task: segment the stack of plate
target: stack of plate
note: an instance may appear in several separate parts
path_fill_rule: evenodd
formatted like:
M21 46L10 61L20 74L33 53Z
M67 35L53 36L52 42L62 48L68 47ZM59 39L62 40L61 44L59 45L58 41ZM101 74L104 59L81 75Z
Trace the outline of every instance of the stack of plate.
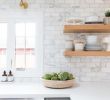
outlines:
M86 24L103 24L103 18L102 18L98 16L88 16L87 18L86 16L85 23Z
M95 45L91 44L86 44L85 49L85 50L92 51L98 51L102 50L102 46L98 44L93 44Z
M100 43L96 40L98 40L96 35L89 35L87 36L86 37L86 41L85 50L93 51L94 50L95 51L102 50L102 48L101 44L98 44Z

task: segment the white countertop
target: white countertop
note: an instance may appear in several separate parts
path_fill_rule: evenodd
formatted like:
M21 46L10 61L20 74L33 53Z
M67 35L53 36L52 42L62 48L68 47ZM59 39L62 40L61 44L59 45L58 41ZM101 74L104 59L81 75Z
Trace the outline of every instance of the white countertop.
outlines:
M81 84L81 86L74 90L70 97L71 97L72 100L110 100L110 82L106 82L102 83L103 82L94 83L96 82L92 82L90 83L85 83Z
M1 83L0 86L0 98L34 98L38 97L36 98L51 97L69 97L72 90L72 88L68 89L59 89L61 90L57 89L52 89L44 87L42 84L39 84L35 83L37 84L29 83L30 84L24 83L25 84L21 83L23 84L18 83L20 84L16 83L8 83L10 84L6 83Z
M0 98L36 98L53 97L71 97L72 100L110 100L110 82L96 82L98 83L94 82L89 82L91 83L87 82L89 83L80 83L80 85L79 86L75 86L71 88L63 89L55 89L45 88L42 84L36 83L37 84L33 83L25 84L11 83L3 84L2 82L0 85Z

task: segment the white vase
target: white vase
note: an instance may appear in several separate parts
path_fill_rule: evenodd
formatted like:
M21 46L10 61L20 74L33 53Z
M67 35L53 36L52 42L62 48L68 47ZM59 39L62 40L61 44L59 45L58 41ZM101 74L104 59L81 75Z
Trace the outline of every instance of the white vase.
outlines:
M110 24L110 17L105 17L104 20L104 24Z
M73 48L73 41L71 40L67 40L65 45L65 49L68 50L72 50Z
M110 51L110 43L108 44L107 45L106 51Z

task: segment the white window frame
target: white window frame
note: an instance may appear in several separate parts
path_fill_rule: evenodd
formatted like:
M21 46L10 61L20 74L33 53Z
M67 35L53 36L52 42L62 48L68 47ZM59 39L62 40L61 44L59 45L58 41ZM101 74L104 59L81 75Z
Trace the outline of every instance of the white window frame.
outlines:
M7 47L7 70L9 70L11 66L11 59L13 63L14 62L15 56L15 30L16 22L35 22L37 23L36 28L37 29L36 36L36 49L35 47L36 61L38 62L36 66L36 68L32 68L31 70L31 68L23 70L19 71L21 70L16 70L15 65L14 67L14 63L12 67L15 77L40 77L43 73L43 13L41 12L34 13L36 12L32 13L30 13L32 14L28 16L26 15L20 16L22 15L18 16L18 14L16 18L16 16L11 16L5 17L3 15L1 19L0 17L0 22L7 22L8 24L8 38L7 42L8 40L7 44L8 42ZM11 40L11 44L10 42ZM37 34L38 33L40 34Z

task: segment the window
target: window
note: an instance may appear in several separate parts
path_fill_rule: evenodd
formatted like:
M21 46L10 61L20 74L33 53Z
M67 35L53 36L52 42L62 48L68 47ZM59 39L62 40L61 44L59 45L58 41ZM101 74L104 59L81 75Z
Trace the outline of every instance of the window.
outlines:
M6 57L7 43L7 23L0 23L0 68L5 66L6 68Z
M35 63L35 58L36 60L35 55L35 41L36 33L35 35L36 31L36 23L16 23L16 49L15 56L16 54L15 58L16 56L15 60L15 64L16 68L20 69L22 68L26 68L24 69L28 68L31 68L36 66Z
M43 21L43 17L42 13L37 13L33 12L30 14L19 16L19 14L18 13L16 18L16 16L9 16L11 17L3 16L1 14L0 19L0 68L5 66L8 68L5 70L9 70L12 69L15 73L15 77L38 77L42 74L43 60ZM2 23L2 21L6 22L7 23Z

